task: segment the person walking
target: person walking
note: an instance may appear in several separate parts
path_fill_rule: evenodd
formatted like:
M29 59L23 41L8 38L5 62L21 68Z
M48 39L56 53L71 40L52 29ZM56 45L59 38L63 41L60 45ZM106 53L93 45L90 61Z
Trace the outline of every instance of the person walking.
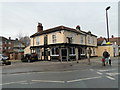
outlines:
M88 52L88 65L90 65L90 59L92 52L92 51L89 47Z
M106 49L105 50L103 53L103 56L105 60L105 63L108 64L109 56L110 56Z

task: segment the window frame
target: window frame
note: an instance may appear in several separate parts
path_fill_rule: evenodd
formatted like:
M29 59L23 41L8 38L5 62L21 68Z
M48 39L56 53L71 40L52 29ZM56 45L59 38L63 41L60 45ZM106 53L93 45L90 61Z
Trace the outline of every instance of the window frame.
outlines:
M55 47L51 49L51 56L59 56L59 48L57 47ZM58 53L57 50L56 49L58 49ZM54 50L54 54L53 52Z
M81 36L80 41L81 42L79 43L84 44L84 36L81 35L80 38Z
M40 45L40 37L36 37L36 45Z
M52 37L52 43L56 43L57 40L56 35L57 34L53 34Z
M69 50L69 55L71 56L75 56L76 55L75 48L76 47L70 47ZM71 48L71 52L70 50Z

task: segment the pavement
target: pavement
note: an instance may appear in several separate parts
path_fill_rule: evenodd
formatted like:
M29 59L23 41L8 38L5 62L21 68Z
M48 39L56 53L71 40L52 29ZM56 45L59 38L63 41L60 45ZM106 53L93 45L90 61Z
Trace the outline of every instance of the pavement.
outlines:
M7 66L3 66L2 69L2 74L9 74L18 73L22 73L37 72L41 72L56 71L63 71L78 70L93 68L98 68L96 69L104 67L102 66L102 62L101 61L102 57L93 57L95 58L91 58L91 63L92 64L88 65L88 60L86 59L79 60L79 63L77 63L77 61L61 62L45 61L41 61L29 63L24 62L26 63L21 62L21 60L11 60L12 64ZM112 62L113 61L119 58L117 57L111 57ZM105 67L108 68L110 67Z

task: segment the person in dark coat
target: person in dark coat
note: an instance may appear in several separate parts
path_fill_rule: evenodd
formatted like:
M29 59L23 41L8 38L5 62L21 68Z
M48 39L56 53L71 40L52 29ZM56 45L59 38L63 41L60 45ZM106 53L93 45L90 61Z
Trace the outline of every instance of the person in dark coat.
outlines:
M105 60L106 64L108 64L109 56L110 56L106 49L105 50L103 53L103 56Z

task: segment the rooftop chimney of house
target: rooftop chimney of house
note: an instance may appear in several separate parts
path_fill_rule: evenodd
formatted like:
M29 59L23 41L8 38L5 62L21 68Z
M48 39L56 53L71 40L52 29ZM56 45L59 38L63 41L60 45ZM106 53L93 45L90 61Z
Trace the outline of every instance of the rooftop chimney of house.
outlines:
M113 38L114 38L113 34L112 37Z
M80 26L78 24L76 27L77 30L81 30Z
M11 37L9 37L9 40L11 40Z
M37 30L37 32L42 32L43 31L43 27L41 23L38 23Z
M18 40L18 38L14 39L17 40Z

